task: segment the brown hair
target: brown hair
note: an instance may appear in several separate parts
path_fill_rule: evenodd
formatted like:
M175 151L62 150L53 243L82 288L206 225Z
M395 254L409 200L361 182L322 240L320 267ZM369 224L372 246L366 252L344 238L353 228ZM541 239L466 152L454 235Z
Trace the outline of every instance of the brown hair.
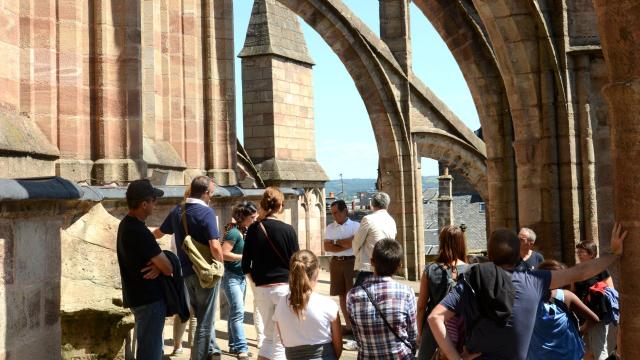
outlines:
M209 191L209 184L214 181L207 176L201 175L203 176L198 176L193 179L189 187L190 191L189 197L198 199L202 197L202 195ZM212 195L214 194L209 194Z
M253 215L258 211L254 203L250 201L243 201L233 207L232 212L232 217L238 224L245 220L249 216Z
M261 219L274 215L280 211L284 203L284 195L279 188L275 187L266 188L261 201L260 206L263 211Z
M520 242L515 232L508 229L498 229L491 234L488 245L488 252L489 260L498 266L508 265L509 266L515 266L520 258Z
M306 250L300 250L292 255L290 262L289 277L290 296L289 303L293 311L300 320L302 314L308 303L312 290L311 281L318 270L318 260L313 252Z
M558 261L551 259L550 260L546 260L539 264L536 268L538 270L543 270L556 271L566 269L566 265ZM563 287L561 288L563 289L570 290L571 286L572 285L567 285ZM551 296L551 290L553 289L549 289L549 291L546 296L546 298L550 298Z
M383 239L375 243L372 255L372 264L374 268L374 271L377 276L392 276L397 271L401 264L403 257L403 249L399 242L393 239Z
M538 265L536 269L541 270L549 270L553 271L562 270L566 268L566 265L563 264L555 260L551 259L550 260L546 260L539 264Z
M585 250L590 256L594 257L594 258L598 256L598 247L596 243L592 241L582 241L576 245L576 249L579 250Z
M443 227L439 235L439 251L437 259L436 257L436 262L447 265L452 264L458 261L467 259L466 237L464 231L458 226L450 225Z

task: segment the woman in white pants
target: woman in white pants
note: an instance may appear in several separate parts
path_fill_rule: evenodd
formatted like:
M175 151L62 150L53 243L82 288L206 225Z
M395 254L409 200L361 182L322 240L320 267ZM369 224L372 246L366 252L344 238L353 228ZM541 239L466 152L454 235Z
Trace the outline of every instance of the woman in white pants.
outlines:
M285 358L284 350L272 319L275 308L282 296L286 296L289 291L288 283L290 258L299 248L296 232L291 225L285 223L279 219L284 209L284 195L277 187L269 187L265 191L260 204L260 215L258 221L250 226L246 234L242 260L242 269L245 274L250 274L251 280L255 285L254 297L261 314L264 325L264 332L265 338L258 355L258 359L280 360Z

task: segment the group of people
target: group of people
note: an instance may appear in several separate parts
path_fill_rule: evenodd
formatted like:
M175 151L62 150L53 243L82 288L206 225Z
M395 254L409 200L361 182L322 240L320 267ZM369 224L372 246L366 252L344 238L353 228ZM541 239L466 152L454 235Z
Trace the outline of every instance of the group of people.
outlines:
M580 359L584 356L599 359L606 359L608 326L583 301L597 282L607 289L614 288L606 268L620 256L625 233L618 224L613 229L610 252L597 258L597 247L592 243L579 243L576 254L582 263L569 269L555 261L547 261L532 249L536 239L532 229L523 228L517 236L512 230L501 229L492 232L488 244L488 261L476 264L469 262L464 231L457 226L446 226L440 233L439 253L435 261L425 267L417 300L413 289L393 279L405 257L402 247L395 239L397 226L387 211L391 198L384 192L375 193L371 202L373 211L358 223L348 218L348 207L341 199L330 204L334 222L328 225L323 247L330 260L330 295L339 297L339 306L330 298L316 293L320 264L314 252L300 249L295 229L280 218L284 208L284 194L275 187L267 188L259 205L244 201L234 207L231 222L219 234L214 211L208 205L214 190L214 182L204 175L192 181L184 202L173 209L159 228L151 233L144 223L162 192L145 180L134 181L128 187L126 196L129 209L118 230L117 248L125 307L130 307L134 315L138 359L161 359L164 319L167 314L179 314L178 323L186 322L191 313L197 320L191 359L209 359L221 353L215 341L215 300L220 282L229 305L228 327L229 351L241 359L251 358L244 332L244 298L248 281L253 290L259 352L258 359L339 359L343 348L357 350L359 359L515 359ZM204 286L183 246L187 235L210 251L210 258L224 263L224 276L215 286ZM167 299L167 283L179 283L170 294L186 292L188 310ZM166 234L174 234L177 255L161 250L156 240ZM344 334L352 334L356 342L343 344ZM340 311L346 317L345 326L341 326ZM581 333L588 342L585 350ZM574 311L582 321L574 321Z

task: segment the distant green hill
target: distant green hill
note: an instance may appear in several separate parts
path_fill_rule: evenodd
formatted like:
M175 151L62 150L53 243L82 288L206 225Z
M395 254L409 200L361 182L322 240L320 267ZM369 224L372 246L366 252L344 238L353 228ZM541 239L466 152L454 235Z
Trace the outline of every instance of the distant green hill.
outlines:
M344 197L340 195L342 188L341 181L339 180L331 180L326 183L325 190L327 197L331 191L339 198L351 198L359 192L368 191L372 192L375 191L375 185L376 179L344 179L344 191L346 195ZM429 188L438 188L438 181L436 176L424 176L422 179L423 191Z

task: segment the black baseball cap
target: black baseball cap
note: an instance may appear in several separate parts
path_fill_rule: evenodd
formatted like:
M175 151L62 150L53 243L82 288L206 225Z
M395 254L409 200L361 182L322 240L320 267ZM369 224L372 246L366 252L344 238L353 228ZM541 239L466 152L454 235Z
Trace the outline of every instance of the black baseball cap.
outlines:
M143 179L139 180L135 180L129 184L126 193L126 197L128 201L144 200L150 198L158 198L163 196L164 192L161 190L153 187L148 179Z

